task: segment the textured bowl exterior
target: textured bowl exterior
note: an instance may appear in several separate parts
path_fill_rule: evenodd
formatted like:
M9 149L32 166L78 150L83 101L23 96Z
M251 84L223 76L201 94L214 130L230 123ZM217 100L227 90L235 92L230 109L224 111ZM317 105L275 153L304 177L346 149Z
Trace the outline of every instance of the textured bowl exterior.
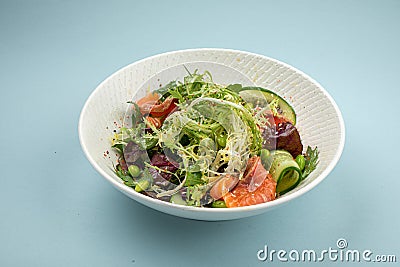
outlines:
M247 217L263 213L298 197L316 186L329 174L337 163L343 151L345 136L344 122L340 111L332 98L323 87L307 75L293 67L272 58L247 52L234 50L205 48L175 51L153 56L133 63L121 69L109 77L98 86L89 97L82 110L79 123L79 136L82 148L86 156L95 169L116 188L129 197L151 208L170 214L186 218L201 220L226 220ZM217 63L233 69L248 77L256 85L270 89L286 99L293 107L297 114L297 127L300 133L304 145L317 146L320 152L320 162L316 170L296 188L278 199L267 203L246 207L226 209L213 209L181 206L157 200L135 192L132 188L125 186L113 171L113 165L116 161L117 157L110 147L110 139L114 130L123 124L127 107L127 102L144 93L138 91L150 78L164 70L184 63L191 64L191 62L204 62Z

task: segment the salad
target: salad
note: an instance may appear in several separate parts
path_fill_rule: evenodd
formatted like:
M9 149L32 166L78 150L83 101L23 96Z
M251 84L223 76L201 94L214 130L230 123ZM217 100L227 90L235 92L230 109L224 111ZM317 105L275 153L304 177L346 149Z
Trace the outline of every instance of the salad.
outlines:
M157 199L183 205L216 208L226 208L254 205L271 201L293 189L315 169L318 163L318 149L309 146L304 150L299 132L296 128L296 113L288 102L272 91L259 87L245 87L239 84L221 85L213 82L212 75L208 72L201 73L188 71L188 75L181 81L173 81L136 101L131 101L130 115L131 125L119 129L112 138L112 146L117 152L119 156L115 171L125 184L136 191Z

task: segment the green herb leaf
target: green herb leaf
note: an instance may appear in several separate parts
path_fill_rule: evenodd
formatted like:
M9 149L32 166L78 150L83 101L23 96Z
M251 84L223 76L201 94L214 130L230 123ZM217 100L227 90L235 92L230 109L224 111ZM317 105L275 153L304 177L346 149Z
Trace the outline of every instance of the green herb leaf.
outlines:
M315 170L319 162L318 158L319 156L319 152L316 146L313 150L310 146L308 146L306 151L305 158L305 165L304 170L302 175L302 179L305 179L311 172Z
M177 82L176 81L172 81L170 82L164 86L154 91L159 94L164 98L168 97L169 93L170 93L169 91L177 86Z

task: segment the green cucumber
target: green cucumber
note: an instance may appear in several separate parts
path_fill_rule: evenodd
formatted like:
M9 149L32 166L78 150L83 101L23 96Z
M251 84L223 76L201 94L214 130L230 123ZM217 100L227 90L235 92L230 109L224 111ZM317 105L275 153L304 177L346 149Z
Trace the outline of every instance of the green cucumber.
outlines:
M259 106L264 107L268 104L275 100L276 102L276 108L278 115L285 118L294 125L296 124L296 114L292 106L284 99L277 94L267 89L260 87L243 87L239 93L239 94L245 101L254 105L255 106Z
M289 152L282 150L271 151L271 156L273 157L273 161L270 169L270 173L272 177L277 183L276 191L279 195L283 195L294 188L300 183L302 175L300 169L298 165Z
M186 201L183 200L180 193L175 193L175 194L171 196L170 201L171 203L181 205L187 205Z

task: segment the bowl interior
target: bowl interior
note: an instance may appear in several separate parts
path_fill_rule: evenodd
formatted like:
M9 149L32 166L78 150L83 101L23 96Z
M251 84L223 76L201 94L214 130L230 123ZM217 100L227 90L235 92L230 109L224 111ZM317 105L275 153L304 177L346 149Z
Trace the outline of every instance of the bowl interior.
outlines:
M255 215L295 198L317 185L333 169L341 154L344 144L344 125L340 112L332 98L318 83L300 71L286 64L270 58L246 52L221 49L195 49L167 53L148 58L129 65L113 74L98 86L88 99L82 111L79 124L79 134L82 147L87 157L96 170L115 186L119 190L130 197L146 205L167 213L188 218L210 220L222 220L245 217ZM206 70L210 71L215 82L223 84L240 83L246 85L254 85L264 87L276 92L290 103L297 113L297 127L302 139L303 145L318 146L320 153L320 162L316 170L296 188L274 201L258 205L240 208L220 210L179 206L147 197L124 185L120 179L114 174L113 167L118 156L110 147L110 141L114 132L126 123L128 101L135 100L145 95L148 90L153 90L175 79L184 77L187 73L183 65L191 71L198 68L200 72Z

